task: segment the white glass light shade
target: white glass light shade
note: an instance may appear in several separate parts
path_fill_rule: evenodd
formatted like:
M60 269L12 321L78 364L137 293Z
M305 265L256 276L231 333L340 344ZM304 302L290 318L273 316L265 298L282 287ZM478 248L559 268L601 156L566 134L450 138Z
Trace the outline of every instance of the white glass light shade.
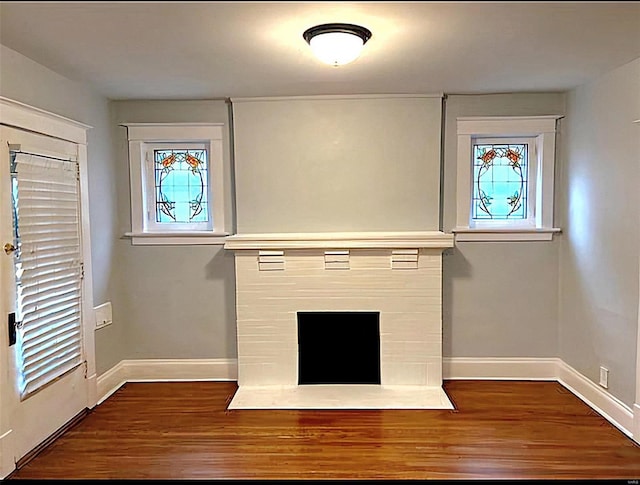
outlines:
M372 34L367 28L352 24L336 23L319 25L309 28L303 33L303 37L308 43L315 56L323 62L335 66L340 66L354 61L359 55L365 43L370 39Z
M310 40L309 44L315 56L324 63L336 66L347 64L355 60L360 54L364 44L363 39L350 33L338 32L330 32L317 35Z

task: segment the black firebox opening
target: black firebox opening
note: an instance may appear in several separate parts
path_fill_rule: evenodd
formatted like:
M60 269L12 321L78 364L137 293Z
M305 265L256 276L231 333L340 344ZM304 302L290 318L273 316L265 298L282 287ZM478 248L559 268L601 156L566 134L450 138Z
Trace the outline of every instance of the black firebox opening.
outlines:
M298 366L299 384L381 384L380 375L380 351L379 312L298 312Z

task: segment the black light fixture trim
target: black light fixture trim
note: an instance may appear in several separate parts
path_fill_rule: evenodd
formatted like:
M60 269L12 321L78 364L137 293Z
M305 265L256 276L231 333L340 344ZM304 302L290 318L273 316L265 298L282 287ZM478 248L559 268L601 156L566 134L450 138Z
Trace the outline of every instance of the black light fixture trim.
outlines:
M340 23L331 23L327 24L323 24L312 27L308 29L303 33L303 37L307 43L310 43L311 39L316 36L321 34L341 32L342 33L347 33L355 35L361 38L363 42L363 45L370 39L372 35L371 31L364 27L352 24Z

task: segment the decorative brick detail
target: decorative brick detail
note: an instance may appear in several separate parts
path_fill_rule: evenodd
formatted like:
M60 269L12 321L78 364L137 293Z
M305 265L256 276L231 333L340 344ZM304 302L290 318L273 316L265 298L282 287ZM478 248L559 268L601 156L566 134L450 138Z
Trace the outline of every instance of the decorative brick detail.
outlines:
M270 250L265 250L263 251L259 251L258 256L258 271L274 271L284 270L284 251Z
M418 269L418 249L396 249L391 251L391 265L392 269Z
M347 270L350 268L349 261L349 250L343 250L341 251L324 251L325 270L335 269Z

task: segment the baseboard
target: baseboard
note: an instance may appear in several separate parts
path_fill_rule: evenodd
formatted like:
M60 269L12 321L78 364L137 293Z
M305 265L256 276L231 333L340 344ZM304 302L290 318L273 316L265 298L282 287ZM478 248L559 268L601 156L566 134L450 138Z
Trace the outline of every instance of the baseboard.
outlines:
M123 360L111 369L98 377L98 393L99 399L98 404L102 402L126 382L189 381L237 381L237 359L138 359L136 360Z
M460 380L547 380L552 381L557 379L557 366L561 359L553 358L475 358L457 357L455 358L443 358L443 379Z
M443 358L443 379L486 380L536 380L557 381L569 390L613 425L629 437L634 437L634 425L640 427L640 423L634 423L634 414L631 408L584 376L559 358ZM636 421L640 421L640 406L638 408ZM640 438L640 430L636 430L635 436Z
M533 380L556 381L560 383L629 437L640 437L640 405L635 405L635 418L631 408L578 372L559 358L454 358L443 358L443 380ZM124 360L97 378L97 404L101 403L126 382L183 381L237 381L237 359L141 359L139 360Z
M123 360L126 371L127 381L132 382L159 381L220 381L237 380L237 359L155 359L143 360Z
M570 366L561 360L558 366L558 375L557 380L565 387L573 393L593 409L600 414L629 437L633 437L634 416L631 408Z
M121 361L113 367L101 375L97 379L97 398L96 402L98 406L100 404L118 389L126 382L126 376L124 364L125 361Z

